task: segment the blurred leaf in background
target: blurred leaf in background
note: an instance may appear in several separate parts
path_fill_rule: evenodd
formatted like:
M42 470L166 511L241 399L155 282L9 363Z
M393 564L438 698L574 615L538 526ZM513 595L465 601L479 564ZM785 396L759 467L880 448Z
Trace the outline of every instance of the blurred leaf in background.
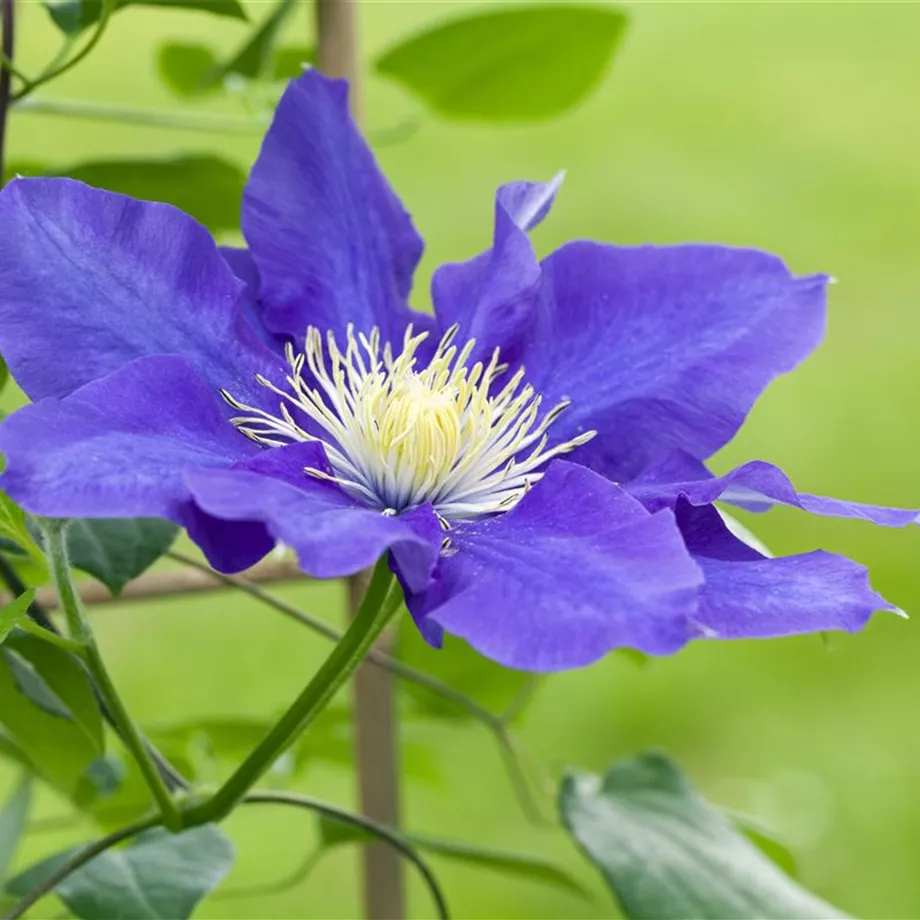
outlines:
M102 0L44 0L44 4L56 26L66 35L73 36L99 21L102 13L103 4ZM242 4L237 0L114 0L115 11L131 5L142 5L201 12L245 21L248 17Z
M566 111L582 100L601 79L626 30L627 14L606 5L533 5L513 9L490 11L438 25L387 50L376 61L377 72L399 83L444 117L488 121L526 121L547 119Z
M76 164L64 168L32 163L13 164L8 171L8 175L41 176L66 176L100 188L137 198L171 204L195 218L215 234L238 229L245 176L240 167L216 154L188 154L160 158L140 159L102 160Z
M312 62L315 54L312 48L296 46L278 50L276 45L284 24L294 9L293 0L279 0L275 7L230 56L221 60L216 52L203 43L167 42L159 48L157 59L159 75L176 96L187 98L225 88L229 77L248 81L264 79L275 82L291 79L301 73L304 65Z

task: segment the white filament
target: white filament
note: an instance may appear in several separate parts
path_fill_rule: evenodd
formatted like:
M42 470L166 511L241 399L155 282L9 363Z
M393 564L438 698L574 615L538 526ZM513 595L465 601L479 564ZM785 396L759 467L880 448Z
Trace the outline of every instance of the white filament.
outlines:
M542 475L541 468L551 459L589 441L596 432L586 432L565 443L548 447L548 429L570 402L564 400L540 417L541 397L525 382L522 368L493 393L493 383L505 371L496 348L487 364L480 362L466 367L476 341L471 339L459 350L454 344L458 329L455 325L441 339L429 364L417 371L417 352L428 333L414 334L411 326L406 330L400 354L394 356L389 342L382 345L378 327L367 336L348 326L346 351L341 352L331 331L325 339L316 327L308 327L303 352L296 353L289 343L285 350L289 371L284 390L260 376L258 382L281 398L277 416L243 404L222 390L225 401L242 413L231 421L248 438L271 448L302 440L322 443L332 472L306 467L308 475L333 481L358 500L391 515L423 503L431 503L445 524L510 510Z

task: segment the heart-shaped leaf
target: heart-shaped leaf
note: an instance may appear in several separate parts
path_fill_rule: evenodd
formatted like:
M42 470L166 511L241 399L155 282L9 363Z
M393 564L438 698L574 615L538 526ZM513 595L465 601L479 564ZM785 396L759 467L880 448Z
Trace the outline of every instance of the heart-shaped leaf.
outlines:
M696 920L794 920L839 918L846 916L787 877L733 826L726 816L701 798L675 764L660 754L646 754L614 765L603 777L587 773L570 772L561 783L559 802L563 822L586 855L599 868L628 918Z
M86 920L110 920L114 918L131 918L135 920L185 920L204 897L220 884L232 866L234 855L233 843L214 825L203 825L175 835L159 828L143 833L132 845L104 852L60 882L54 890L73 914ZM22 896L49 877L74 851L70 849L26 870L7 884L8 890Z

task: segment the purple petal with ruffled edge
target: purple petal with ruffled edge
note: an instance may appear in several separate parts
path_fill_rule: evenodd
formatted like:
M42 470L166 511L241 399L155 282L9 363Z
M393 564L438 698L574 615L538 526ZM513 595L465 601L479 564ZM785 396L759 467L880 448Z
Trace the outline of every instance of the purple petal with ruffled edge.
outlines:
M540 223L549 211L565 174L561 173L548 183L515 182L503 186L496 192L493 245L491 249L464 263L445 264L435 271L432 282L432 297L441 330L458 323L460 343L474 337L478 343L470 360L487 360L494 347L500 347L503 361L514 362L517 358L540 295L541 270L526 232Z
M627 646L655 654L673 653L694 635L688 623L695 615L701 574L687 553L671 512L651 515L623 491L585 468L557 460L527 496L510 512L482 522L458 526L449 533L453 545L442 558L426 591L408 596L407 603L417 620L428 619L466 640L481 653L509 667L537 671L551 671L588 665L616 647Z
M399 342L409 318L425 324L425 317L411 313L405 305L423 246L409 216L385 180L348 113L347 84L310 71L290 84L279 104L248 183L243 202L242 228L261 277L260 295L265 323L275 332L301 340L309 324L341 335L349 322L365 333L378 324L386 340Z
M254 382L256 372L271 376L280 362L241 321L238 308L242 288L203 226L171 206L135 200L65 179L17 179L0 192L0 349L18 382L30 397L62 396L145 355L183 355L214 389L225 387L242 399L261 402L266 392Z
M199 507L213 517L233 521L255 521L263 524L275 539L293 548L304 571L317 578L332 578L355 574L372 564L389 549L400 569L401 578L412 590L424 589L436 562L443 532L431 507L421 507L400 516L386 516L378 510L359 505L334 483L315 479L304 472L305 467L329 470L322 447L311 441L268 450L229 469L189 469L185 480Z
M208 521L191 503L181 473L186 466L227 466L260 450L229 425L221 403L185 358L157 355L135 361L63 398L49 398L21 409L0 424L0 451L6 455L7 467L0 479L0 487L32 514L58 518L165 517L189 529L194 540L210 547L210 554L222 569L249 567L274 546L264 529Z
M599 435L578 451L577 460L619 482L631 478L658 453L676 447L703 459L731 439L760 393L774 377L793 368L817 346L824 332L825 277L795 278L778 258L762 252L708 245L621 247L578 241L560 248L543 262L545 297L529 325L529 342L521 357L528 376L549 405L568 398L573 404L552 427L553 438L564 441L583 431L595 429Z
M769 638L833 630L857 631L864 627L874 611L896 609L870 588L866 568L844 557L821 551L800 555L769 559L739 541L731 533L712 506L694 507L682 500L677 509L677 519L690 550L703 572L705 581L695 622L701 636L724 639Z
M764 511L778 504L790 505L814 514L866 520L881 526L900 527L918 523L918 512L844 501L797 492L789 479L781 469L764 461L751 461L722 476L713 476L700 461L683 452L675 451L662 456L626 486L629 492L640 500L651 510L674 506L680 497L695 505L707 505L717 501L731 503L752 511Z

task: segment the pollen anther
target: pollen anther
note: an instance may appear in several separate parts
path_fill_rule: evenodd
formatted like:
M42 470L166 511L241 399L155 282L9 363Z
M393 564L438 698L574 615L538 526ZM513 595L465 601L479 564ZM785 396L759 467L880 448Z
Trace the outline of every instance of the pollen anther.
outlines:
M457 347L458 326L448 328L425 367L419 368L419 348L428 336L407 327L398 355L375 327L367 336L348 325L344 352L333 335L309 326L301 353L289 343L284 351L289 371L283 389L259 374L256 381L280 398L278 416L241 403L225 390L220 395L240 414L231 420L245 437L272 448L299 441L322 442L331 471L306 467L305 474L336 483L356 499L389 515L429 502L447 531L452 523L509 510L540 480L546 462L587 442L596 432L585 432L564 443L549 446L549 429L571 402L566 398L541 415L542 398L526 380L521 367L500 387L492 386L507 369L496 348L489 359L467 366L476 344L474 338Z

